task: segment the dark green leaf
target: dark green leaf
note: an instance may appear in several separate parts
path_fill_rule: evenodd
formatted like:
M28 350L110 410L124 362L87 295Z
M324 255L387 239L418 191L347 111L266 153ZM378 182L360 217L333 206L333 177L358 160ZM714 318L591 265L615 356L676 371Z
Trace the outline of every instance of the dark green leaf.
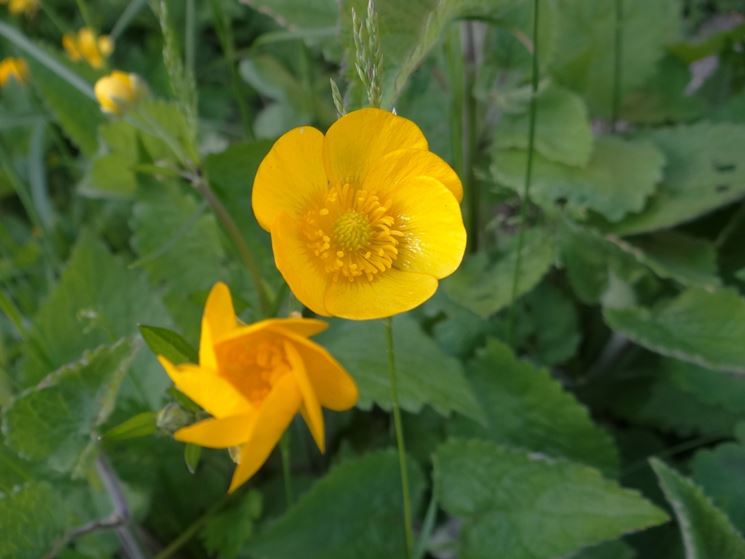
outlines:
M174 331L166 328L144 325L140 325L139 328L141 334L151 351L156 355L160 355L165 357L175 364L187 362L192 363L198 363L198 354L196 349L191 346L181 335Z

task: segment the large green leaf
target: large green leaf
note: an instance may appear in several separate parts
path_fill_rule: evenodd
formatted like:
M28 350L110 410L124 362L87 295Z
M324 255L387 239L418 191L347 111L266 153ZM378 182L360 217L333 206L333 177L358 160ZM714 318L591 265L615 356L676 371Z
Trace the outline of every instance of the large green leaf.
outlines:
M580 97L568 90L557 86L550 86L539 93L536 102L536 114L535 151L550 161L581 167L587 164L591 156L593 145L593 137L584 102ZM522 111L515 113L506 113L499 123L493 144L500 149L512 148L527 149L529 122L528 106L524 106Z
M0 498L0 556L9 559L37 559L50 550L54 541L63 535L67 525L64 513L64 503L51 484L44 482L30 482L19 487L14 491Z
M637 307L622 309L605 309L604 314L609 326L653 351L714 369L745 373L745 299L733 291L723 290L712 292L698 288L691 288L672 300L660 303L653 308Z
M352 557L359 559L378 559L382 557L401 557L405 555L398 459L394 451L381 451L347 461L334 468L304 495L286 514L247 545L246 549L254 559L346 559ZM411 463L410 476L412 502L417 505L424 489L423 476L419 470Z
M633 547L623 541L617 540L600 544L583 550L573 555L568 559L636 559L636 554Z
M610 227L613 231L623 234L632 234L668 228L691 220L740 198L745 194L745 164L742 160L741 146L745 143L745 126L728 123L704 123L666 128L649 133L646 138L655 143L664 154L667 161L664 177L658 191L644 211Z
M37 386L23 393L3 411L3 428L8 446L29 460L42 461L50 468L59 472L69 472L77 466L88 448L94 441L94 430L105 421L113 409L115 399L124 376L132 360L135 348L130 340L124 340L110 347L104 347L84 355L80 361L66 366L50 374Z
M726 515L716 507L697 485L657 459L651 459L650 463L668 500L672 507L676 516L688 559L740 559L745 558L745 541Z
M79 358L83 352L136 333L138 323L164 324L170 321L159 299L145 280L137 271L129 269L100 242L87 233L82 233L57 285L43 302L33 322L32 329L25 342L24 353L23 381L26 386L36 383L48 373Z
M531 186L531 199L544 206L551 207L558 203L563 205L577 217L583 217L591 210L601 214L611 221L618 221L631 212L638 212L643 208L647 198L655 192L657 183L661 180L664 158L660 151L650 144L623 140L616 137L603 137L596 140L594 149L586 166L580 167L553 162L536 153L533 158L533 170ZM528 151L509 149L496 151L493 157L492 172L497 181L522 194L525 187L524 181Z
M501 446L485 441L456 441L443 444L435 454L435 485L443 508L450 514L463 519L464 523L460 538L459 557L463 559L506 557L513 559L549 559L565 556L584 547L617 538L626 533L647 528L665 521L666 515L634 491L624 488L604 478L597 470L567 461L550 459L543 455Z
M425 334L414 320L404 314L394 318L393 328L399 399L402 408L411 412L417 412L425 405L429 405L443 416L455 411L479 421L483 420L483 413L466 379L461 365L457 360L444 354L433 340ZM383 321L335 321L329 331L318 338L347 369L357 382L360 390L359 406L363 409L369 409L374 403L387 410L391 409L390 383L388 369L387 348Z
M602 115L610 115L615 83L614 65L615 49L615 17L614 4L592 0L558 0L559 28L556 49L551 72L560 82L580 93L588 101L593 112ZM621 80L619 86L622 94L639 86L654 73L656 65L665 53L664 46L678 36L680 24L680 4L675 0L624 0L622 4L622 29L623 37L620 68Z
M444 288L449 297L464 307L485 319L510 304L512 300L512 290L518 246L517 236L513 236L494 262L490 262L488 255L482 252L467 258L457 273L444 282ZM520 274L518 278L516 297L520 297L534 288L551 267L555 258L555 243L550 231L540 228L531 228L525 232L524 243L522 247Z
M692 476L695 481L731 519L735 526L745 527L745 484L743 480L745 469L745 446L741 443L725 443L710 449L704 449L697 452L691 463Z
M459 418L453 423L453 432L459 435L491 439L498 443L508 444L592 465L612 475L618 466L618 454L610 435L593 423L586 408L571 395L545 370L535 368L527 362L518 360L507 345L491 338L468 368L469 378L486 414L487 424L483 427Z

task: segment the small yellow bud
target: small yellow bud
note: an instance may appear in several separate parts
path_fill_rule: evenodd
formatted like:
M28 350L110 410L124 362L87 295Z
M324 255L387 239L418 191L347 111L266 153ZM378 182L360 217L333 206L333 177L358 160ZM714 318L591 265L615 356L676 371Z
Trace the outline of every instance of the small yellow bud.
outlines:
M0 87L4 86L11 78L20 83L26 83L28 78L28 68L26 62L20 58L7 58L0 61Z
M0 4L8 3L8 8L11 14L18 15L24 13L28 16L33 15L38 10L39 4L39 0L0 0Z
M76 61L84 59L94 68L99 68L103 67L105 59L109 57L114 49L114 44L111 37L102 35L98 37L92 28L84 27L75 34L64 34L62 41L63 47L71 60Z
M108 113L116 115L120 115L148 94L147 87L144 83L137 75L120 71L113 71L112 73L99 79L96 83L94 89L95 95L101 107L102 111Z

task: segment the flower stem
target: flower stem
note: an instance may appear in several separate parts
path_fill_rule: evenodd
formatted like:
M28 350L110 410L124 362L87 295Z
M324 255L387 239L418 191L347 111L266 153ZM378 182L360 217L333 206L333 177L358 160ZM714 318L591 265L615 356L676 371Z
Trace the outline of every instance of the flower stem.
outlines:
M410 493L406 457L406 453L401 414L398 397L397 380L394 349L393 327L392 318L388 317L385 321L389 375L390 379L392 406L398 453L402 491L406 553L407 558L412 558L413 542L413 537Z
M621 96L622 74L623 35L622 33L623 21L623 0L615 0L614 57L614 77L613 81L614 85L612 101L611 126L611 131L616 131L619 114Z
M476 49L474 33L474 21L468 21L463 24L465 33L464 98L463 112L464 136L463 156L465 189L469 195L468 213L469 233L468 237L470 253L478 251L480 226L480 186L474 174L477 145L477 127L476 100L473 93L476 74Z
M516 255L511 296L511 305L508 329L508 339L510 344L514 346L515 342L516 308L516 303L520 273L522 252L524 241L524 230L528 207L530 203L530 189L532 177L532 170L536 121L536 97L537 93L539 68L538 59L538 33L539 11L539 0L533 0L533 23L532 36L533 52L532 61L531 94L529 113L529 125L528 148L524 188L524 193L521 208L521 216L517 241Z
M291 439L290 429L288 428L282 437L279 444L282 464L282 468L284 488L286 503L286 507L288 508L294 503L292 484L291 461L291 451L290 447Z
M263 316L270 316L272 306L265 287L258 264L255 260L251 251L243 238L239 229L225 207L212 190L203 176L195 173L188 175L192 184L202 195L210 206L234 244L250 275L255 287Z

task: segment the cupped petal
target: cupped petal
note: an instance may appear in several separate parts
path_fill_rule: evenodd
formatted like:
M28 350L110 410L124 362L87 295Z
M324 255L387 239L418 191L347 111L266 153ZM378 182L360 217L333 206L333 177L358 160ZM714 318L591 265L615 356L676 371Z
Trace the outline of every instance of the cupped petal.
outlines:
M303 337L288 333L287 336L294 342L295 346L303 361L315 394L323 407L336 411L345 411L355 406L359 397L358 388L354 380L342 365L321 345Z
M325 316L329 316L324 303L324 295L328 283L328 279L316 257L310 253L310 249L302 236L298 223L290 214L281 214L274 222L272 233L272 243L275 261L277 267L295 296L306 306L317 314Z
M458 202L462 202L463 194L463 189L461 181L449 164L431 151L419 149L401 149L390 153L376 162L364 181L363 186L367 189L382 193L395 191L399 185L415 178L423 176L434 178L439 181L454 195Z
M252 404L229 382L212 371L191 364L175 365L164 357L158 356L159 361L173 382L176 388L212 415L219 418L250 413L254 408Z
M290 341L285 341L283 344L284 350L291 368L291 372L294 376L302 397L303 404L301 410L307 425L318 447L322 453L325 452L325 435L323 414L317 397L307 372L306 367L298 351Z
M285 374L277 383L258 409L247 442L242 445L239 457L239 462L235 470L229 489L230 494L257 472L266 460L299 409L302 401L301 394L293 374Z
M199 355L201 365L215 370L217 366L214 350L214 345L220 339L236 328L237 322L230 291L227 285L222 282L218 282L212 288L206 302L201 325L201 333Z
M175 439L182 442L191 443L210 448L227 448L240 445L248 440L256 414L252 413L221 418L209 418L178 430L173 435Z
M439 279L452 274L458 267L462 261L466 246L466 232L463 222L460 206L450 192L438 181L429 177L421 176L399 184L392 193L392 212L396 217L398 229L404 234L398 247L399 251L394 267L400 270L431 275Z
M322 154L323 146L323 134L315 128L304 126L289 131L280 137L260 164L255 177L252 192L252 207L259 224L267 231L271 230L274 221L279 214L286 212L292 215L298 214L315 195L322 194L327 187L327 179L323 164Z
M436 278L430 275L399 270L392 268L376 276L372 281L338 282L331 284L326 292L325 301L326 309L331 315L349 319L361 320L383 318L411 310L426 301L435 293L438 283Z
M226 341L238 338L249 338L254 334L260 331L266 330L284 335L289 332L304 337L309 337L324 331L328 328L328 323L324 321L316 319L296 318L275 318L260 321L249 325L239 326L220 339L220 343Z
M327 131L323 145L323 161L331 184L341 185L346 183L359 184L366 175L381 158L398 149L410 148L428 150L428 144L424 135L414 122L387 111L375 108L366 108L349 113L338 120Z

